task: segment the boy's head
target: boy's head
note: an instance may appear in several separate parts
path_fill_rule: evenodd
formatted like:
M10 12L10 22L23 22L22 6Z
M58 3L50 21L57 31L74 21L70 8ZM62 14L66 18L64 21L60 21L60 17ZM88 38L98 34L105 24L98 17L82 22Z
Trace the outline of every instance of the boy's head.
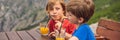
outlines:
M61 19L61 17L65 15L65 8L66 10L64 0L49 0L46 7L46 10L52 19L57 20Z
M88 21L94 13L94 4L92 0L72 0L67 4L66 8L67 12L66 16L67 15L71 22L76 23L84 23Z

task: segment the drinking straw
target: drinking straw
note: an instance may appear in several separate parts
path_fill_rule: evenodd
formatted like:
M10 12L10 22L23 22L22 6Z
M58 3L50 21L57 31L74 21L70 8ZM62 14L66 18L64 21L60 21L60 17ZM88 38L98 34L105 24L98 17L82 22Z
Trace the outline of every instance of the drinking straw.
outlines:
M45 25L45 29L47 27L50 19L50 17L48 15L47 24Z
M60 27L59 34L60 36L62 25L63 25L64 17L61 22L62 22L61 26Z

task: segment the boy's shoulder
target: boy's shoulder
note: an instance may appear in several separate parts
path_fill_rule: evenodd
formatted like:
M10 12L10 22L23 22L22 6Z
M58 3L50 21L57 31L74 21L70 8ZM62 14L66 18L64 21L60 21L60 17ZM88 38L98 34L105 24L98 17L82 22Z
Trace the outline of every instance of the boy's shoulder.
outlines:
M85 30L90 30L90 28L88 24L84 23L84 24L79 25L78 29Z
M78 26L81 27L85 27L83 28L88 27L89 27L89 25L85 23L82 24Z

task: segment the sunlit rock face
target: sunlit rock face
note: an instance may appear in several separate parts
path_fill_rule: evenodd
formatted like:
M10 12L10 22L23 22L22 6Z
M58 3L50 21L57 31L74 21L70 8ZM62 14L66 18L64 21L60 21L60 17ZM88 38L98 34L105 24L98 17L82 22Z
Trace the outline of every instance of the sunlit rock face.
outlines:
M46 22L47 18L48 18L46 14L45 8L48 1L49 0L0 0L0 32L4 31L8 31L23 30L28 30L36 27L40 25L38 24L41 22Z

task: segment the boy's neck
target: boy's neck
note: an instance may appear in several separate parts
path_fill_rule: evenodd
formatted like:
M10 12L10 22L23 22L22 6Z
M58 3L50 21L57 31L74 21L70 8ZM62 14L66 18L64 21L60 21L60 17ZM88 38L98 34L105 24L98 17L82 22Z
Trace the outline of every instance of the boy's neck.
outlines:
M77 30L80 24L76 24L76 28Z
M85 24L83 23L77 23L79 24L75 24L77 25L76 29L78 29L78 28L81 24Z

